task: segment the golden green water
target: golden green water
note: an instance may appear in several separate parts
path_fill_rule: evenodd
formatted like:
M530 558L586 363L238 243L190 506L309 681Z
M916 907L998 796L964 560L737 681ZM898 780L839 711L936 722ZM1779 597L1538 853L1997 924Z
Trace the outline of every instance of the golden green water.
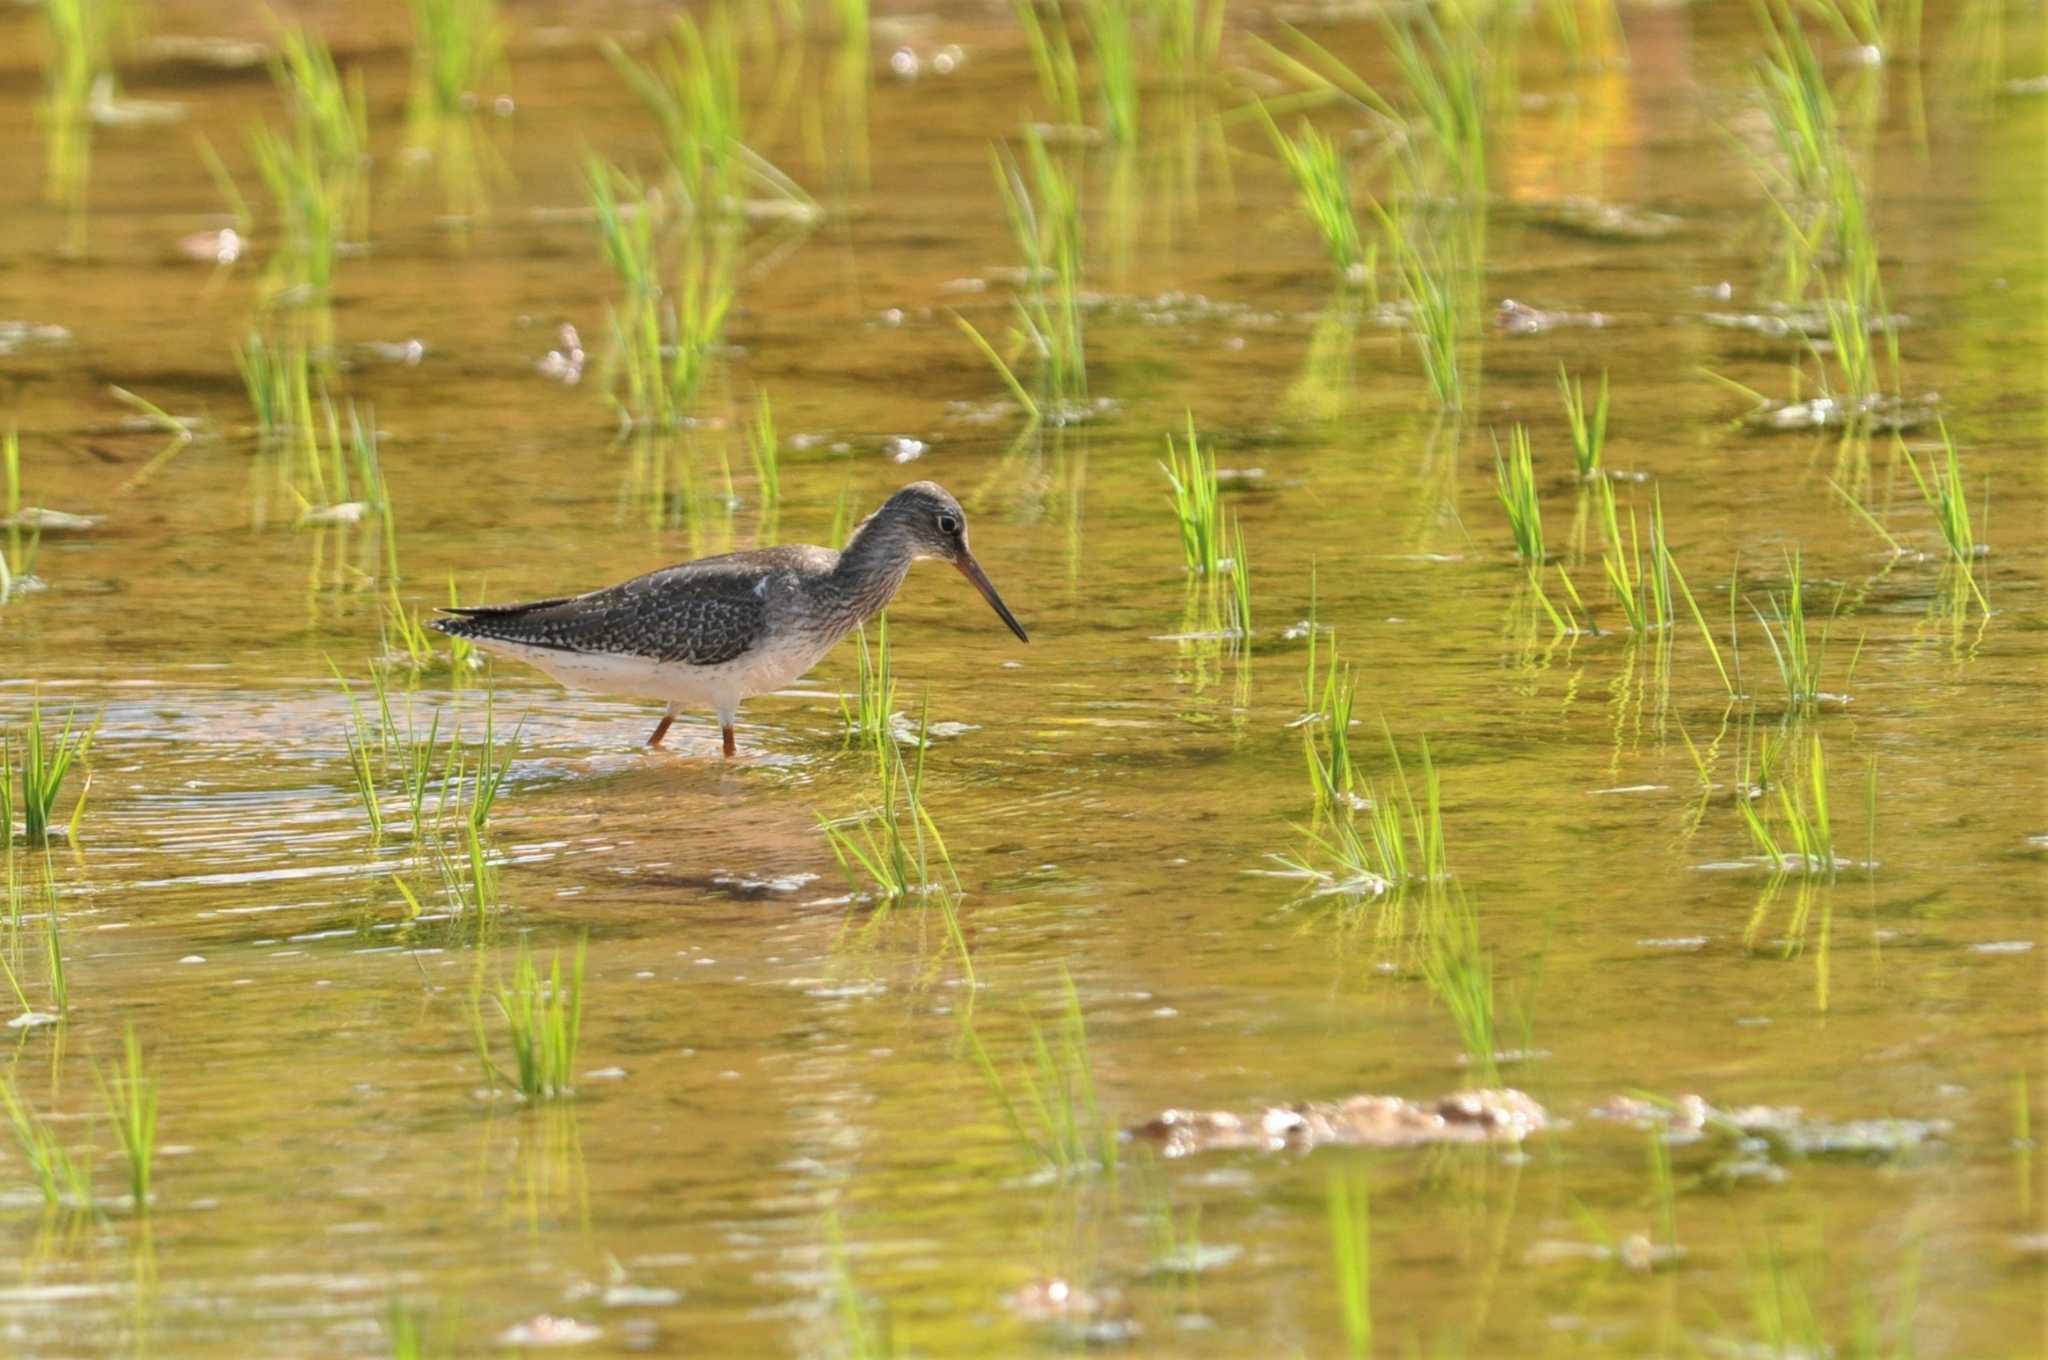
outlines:
M1908 394L1938 393L1991 551L1977 569L1991 612L1959 602L1938 557L1896 557L1828 485L1847 480L1909 549L1936 551L1934 524L1889 442L1753 432L1718 375L1789 397L1797 347L1702 320L1761 308L1774 222L1742 147L1757 144L1751 16L1742 5L1624 8L1629 64L1577 75L1533 20L1491 130L1483 301L1606 315L1604 327L1471 334L1464 414L1437 416L1409 338L1342 294L1246 100L1282 84L1239 74L1185 99L1149 89L1141 143L1073 149L1085 204L1089 421L1031 435L948 311L1002 331L1015 259L987 158L1046 111L1015 23L1000 6L879 7L866 45L781 32L745 49L749 139L824 205L814 231L758 223L698 429L623 440L596 387L612 280L583 207L582 148L652 171L653 125L596 47L660 22L641 7L516 6L504 114L477 115L500 174L476 220L451 224L432 171L405 174L406 16L395 3L312 13L370 96L372 230L336 272L337 392L375 409L401 576L388 580L378 524L304 527L254 436L229 349L256 314L262 257L216 270L178 242L228 224L195 132L253 189L243 129L278 108L266 74L138 55L122 64L125 95L182 102L183 124L95 131L84 231L42 196L38 14L0 12L0 320L66 328L68 341L0 347L0 416L20 428L22 502L102 519L39 542L33 591L0 608L0 723L18 732L32 701L99 723L76 844L14 856L24 882L56 879L71 1003L62 1024L11 1036L6 1061L21 1096L96 1164L101 1214L46 1211L16 1147L0 1148L0 1344L9 1355L376 1355L399 1299L457 1354L489 1353L537 1314L596 1328L580 1354L878 1354L1004 1354L1083 1348L1149 1356L1347 1353L1325 1199L1339 1173L1370 1183L1374 1354L1767 1355L1773 1299L1845 1354L2040 1354L2044 1195L2020 1121L2042 1127L2045 623L2043 116L2040 6L1930 5L1921 52L1860 70L1817 29L1857 128ZM653 708L565 692L517 665L393 686L418 721L524 723L486 843L501 901L479 947L402 828L374 840L348 773L349 714L328 663L366 685L388 588L413 606L573 592L763 537L740 430L764 390L786 442L780 541L818 541L914 476L942 481L970 506L979 557L1033 636L1020 647L951 572L922 567L890 616L900 707L967 728L931 744L925 793L959 871L965 962L934 909L852 901L818 823L864 805L871 765L840 733L845 650L797 693L750 702L730 766L705 714L646 752ZM1355 668L1364 772L1389 773L1380 728L1436 757L1449 859L1494 967L1509 1083L1557 1121L1522 1146L1210 1153L1166 1162L1127 1142L1113 1174L1054 1175L1016 1140L969 1049L969 1026L1018 1093L1032 1024L1053 1031L1072 977L1103 1122L1379 1093L1426 1101L1468 1085L1457 1029L1368 902L1306 898L1270 857L1307 854L1301 679L1313 574L1316 616ZM1614 632L1593 529L1563 556L1608 633L1559 639L1537 618L1493 492L1493 436L1529 424L1554 545L1583 511L1555 386L1557 366L1612 377L1609 463L1644 524L1657 488L1674 550L1725 650L1733 579L1744 685L1768 730L1784 708L1758 621L1799 551L1817 618L1836 605L1825 681L1851 697L1799 725L1824 739L1847 874L1807 892L1717 865L1753 854L1730 789L1742 719L1689 622L1662 647ZM1647 1272L1565 1246L1662 1233L1647 1134L1588 1113L1628 1091L1937 1127L1910 1151L1807 1159L1714 1137L1671 1146L1680 1258ZM484 1096L470 1028L472 978L589 940L576 1098L536 1109ZM1188 412L1226 469L1254 575L1250 654L1181 634L1186 581L1158 460ZM151 1211L135 1214L95 1080L134 1024L160 1089L161 1145ZM264 38L257 11L198 0L158 7L157 33ZM164 437L131 429L110 384L202 421L198 437L139 480ZM1573 229L1559 205L1583 197L1673 219L1654 239ZM1391 70L1373 20L1310 14L1313 34L1380 77ZM1254 71L1281 15L1231 5L1223 65ZM579 386L536 371L568 323L592 352ZM47 1005L38 921L8 937L29 1001ZM1016 1298L1056 1280L1100 1305L1047 1321ZM1862 1309L1886 1348L1854 1350Z

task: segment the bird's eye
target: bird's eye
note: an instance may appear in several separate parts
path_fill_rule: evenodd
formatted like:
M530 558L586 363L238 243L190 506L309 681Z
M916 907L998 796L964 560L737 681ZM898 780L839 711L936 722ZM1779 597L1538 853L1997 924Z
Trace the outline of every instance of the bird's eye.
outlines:
M940 532L948 535L957 534L961 527L960 522L956 517L946 514L940 514L935 521Z

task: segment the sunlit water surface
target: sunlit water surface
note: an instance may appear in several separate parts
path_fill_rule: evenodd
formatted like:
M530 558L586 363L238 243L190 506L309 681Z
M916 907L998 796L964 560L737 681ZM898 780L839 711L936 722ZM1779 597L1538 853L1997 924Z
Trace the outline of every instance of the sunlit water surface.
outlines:
M256 312L261 264L196 264L179 241L227 224L194 133L254 192L244 128L278 109L266 75L161 58L127 64L124 94L183 102L184 123L96 132L82 259L40 185L38 14L0 12L0 317L66 329L69 342L0 348L0 417L21 430L23 502L103 519L40 541L34 592L0 609L0 721L17 729L33 701L99 725L77 845L55 851L70 1016L9 1041L12 1080L70 1146L94 1146L102 1217L47 1213L11 1143L0 1155L0 1348L13 1355L373 1355L398 1299L465 1354L544 1314L596 1329L582 1353L852 1354L848 1302L904 1353L1335 1354L1345 1351L1325 1200L1337 1172L1370 1181L1374 1349L1385 1354L1744 1354L1767 1337L1757 1301L1792 1296L1844 1347L1862 1310L1930 1355L2020 1355L2040 1347L2044 1193L2018 1125L2043 1126L2044 304L2041 98L1996 83L2040 75L2041 10L2008 5L2006 66L1985 76L1960 49L1986 5L1929 5L1924 55L1859 72L1823 34L1832 74L1872 110L1859 138L1909 394L1937 393L1986 527L1988 620L1929 559L1898 559L1828 484L1850 484L1909 548L1937 548L1932 520L1893 450L1743 428L1744 400L1706 372L1789 397L1798 346L1703 320L1763 306L1775 225L1742 147L1760 145L1744 7L1626 8L1630 64L1576 76L1535 26L1495 127L1480 302L1605 315L1604 327L1473 334L1464 418L1438 420L1409 340L1339 293L1245 94L1148 98L1142 144L1073 151L1085 200L1090 421L1033 436L948 312L1003 332L1015 262L988 156L1045 109L1015 25L1000 5L883 12L849 68L830 34L748 48L749 136L825 206L815 231L757 224L699 430L623 442L596 386L613 284L584 211L582 149L652 171L653 126L596 46L658 25L651 9L513 6L509 115L482 113L488 212L451 225L431 167L409 179L400 152L409 57L402 5L317 14L367 84L373 148L370 242L337 267L338 391L375 408L406 604L561 594L764 538L741 430L765 390L786 444L779 540L815 542L913 476L942 480L969 504L978 554L1033 636L1020 647L950 571L920 568L890 619L900 708L961 729L931 744L925 792L958 872L966 964L935 909L854 902L819 825L870 798L870 762L841 736L844 650L796 693L751 702L729 766L704 714L646 752L652 708L566 693L519 666L393 684L400 721L480 736L486 690L519 750L483 843L501 900L481 954L395 800L380 843L354 794L337 666L365 702L389 581L378 525L306 527L253 436L229 350ZM1021 1099L1032 1025L1053 1035L1072 978L1103 1123L1375 1093L1429 1100L1469 1084L1457 1031L1373 903L1305 898L1272 857L1313 855L1299 718L1310 584L1359 687L1354 746L1375 781L1426 736L1440 775L1449 860L1494 968L1504 1073L1558 1122L1520 1147L1119 1156L1116 1174L1054 1175L1010 1131L969 1035ZM1808 893L1721 865L1754 853L1730 795L1743 723L1689 617L1666 649L1617 633L1554 387L1558 365L1612 379L1609 461L1645 528L1654 484L1700 609L1726 642L1734 575L1741 681L1769 731L1784 707L1758 620L1800 552L1816 627L1834 608L1820 715L1846 874ZM1809 1160L1716 1137L1671 1147L1679 1260L1647 1273L1595 1258L1602 1239L1663 1238L1648 1134L1588 1114L1625 1091L1936 1126L1915 1149ZM469 1016L474 980L588 939L577 1096L543 1109L485 1097ZM1253 646L1182 640L1185 578L1158 458L1189 411L1232 480L1253 580ZM1552 538L1608 633L1557 640L1526 591L1492 487L1494 435L1530 426ZM95 1081L134 1024L161 1090L161 1146L153 1211L135 1216ZM134 430L110 383L201 421L199 437L134 485L163 436ZM162 3L158 33L263 38L255 6ZM1572 226L1574 198L1670 217L1649 239ZM1309 31L1391 79L1375 24L1351 17ZM1231 5L1225 64L1254 68L1274 17ZM568 323L592 353L579 386L537 371ZM25 922L13 960L33 1003L44 1004L39 926ZM1056 1280L1086 1296L1061 1319L1017 1299Z

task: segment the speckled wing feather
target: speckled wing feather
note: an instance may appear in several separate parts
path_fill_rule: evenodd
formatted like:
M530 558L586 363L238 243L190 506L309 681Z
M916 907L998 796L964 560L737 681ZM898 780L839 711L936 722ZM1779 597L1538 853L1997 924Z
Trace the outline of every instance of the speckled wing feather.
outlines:
M755 589L759 574L728 558L713 558L653 572L621 584L582 595L510 605L451 609L459 617L436 620L436 626L449 635L585 653L625 654L696 665L716 665L740 657L763 635L766 603Z

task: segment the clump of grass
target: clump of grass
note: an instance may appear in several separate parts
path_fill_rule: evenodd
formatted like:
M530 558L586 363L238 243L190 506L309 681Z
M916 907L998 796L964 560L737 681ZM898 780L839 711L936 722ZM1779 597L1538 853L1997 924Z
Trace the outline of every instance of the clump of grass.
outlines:
M1045 400L1028 403L1060 424L1075 417L1087 391L1085 343L1080 297L1083 263L1079 186L1049 150L1043 138L1034 134L1027 138L1028 182L1023 164L1001 147L992 155L997 187L1021 262L1020 283L1013 311L1018 324L1016 347L1035 356ZM1009 374L1016 350L998 364L999 369Z
M1980 606L1988 610L1988 603L1975 578L1975 563L1989 550L1980 543L1971 522L1969 507L1955 444L1944 420L1938 426L1943 445L1943 461L1932 460L1925 475L1915 459L1900 446L1900 452L1934 520L1952 562L1962 570Z
M1752 158L1782 230L1779 285L1788 300L1799 301L1817 286L1852 431L1863 425L1884 385L1871 332L1880 333L1894 378L1899 366L1896 326L1886 306L1874 233L1866 200L1825 74L1798 17L1786 0L1759 5L1765 47L1757 71L1758 94L1771 132L1776 159ZM1834 387L1823 365L1823 389Z
M748 197L763 197L780 217L809 222L821 215L815 201L794 180L745 144L741 96L739 33L726 5L713 5L702 23L688 13L677 17L667 42L658 44L648 65L643 65L609 41L604 50L625 81L655 117L671 179L689 215L701 218L737 211Z
M1835 879L1841 863L1836 859L1826 772L1826 761L1818 731L1812 733L1807 746L1803 781L1799 771L1782 771L1786 762L1784 750L1767 739L1758 775L1761 799L1775 793L1776 817L1767 818L1755 799L1745 796L1752 783L1746 759L1736 803L1754 845L1776 874L1795 872Z
M876 757L877 797L875 803L851 820L820 820L838 864L856 890L868 891L886 903L918 895L949 885L957 891L958 881L942 836L922 797L926 755L929 746L927 717L921 710L915 738L915 760L907 760L889 730L887 712L875 713L891 688L885 679L874 691L881 698L871 707L863 693L862 739L870 743ZM942 870L947 884L938 881Z
M857 680L851 702L842 694L840 704L845 738L849 743L857 740L871 747L879 758L885 758L888 750L894 744L891 723L895 700L895 683L890 661L887 619L885 613L877 616L874 642L871 648L865 624L856 628Z
M1420 958L1423 976L1433 995L1451 1013L1466 1055L1468 1069L1481 1084L1494 1086L1498 1082L1495 992L1492 958L1481 947L1476 913L1461 893L1454 893L1430 912L1423 924Z
M508 1071L494 1059L484 1014L484 984L481 967L471 997L472 1030L478 1056L491 1089L495 1092L501 1082L527 1100L565 1099L573 1094L575 1064L583 1014L586 941L579 942L566 984L558 950L544 980L528 947L522 942L510 985L499 983L492 997L512 1051L512 1066Z
M1573 444L1576 469L1581 480L1590 480L1600 474L1605 440L1609 402L1608 377L1603 369L1596 405L1589 416L1585 403L1582 380L1573 379L1560 363L1558 380Z
M1792 711L1806 714L1816 709L1826 696L1821 688L1829 633L1841 603L1839 593L1821 634L1818 649L1814 646L1806 612L1803 570L1800 556L1795 552L1787 558L1787 586L1784 594L1769 596L1770 616L1751 606L1763 629ZM1853 676L1856 657L1852 657L1847 675Z
M1433 396L1441 409L1457 409L1463 402L1463 384L1458 351L1466 310L1460 301L1457 274L1461 267L1449 252L1404 213L1400 217L1376 201L1372 205L1391 249L1404 309Z
M1049 16L1041 18L1039 0L1013 0L1013 7L1023 31L1042 93L1053 110L1056 121L1070 127L1078 127L1084 123L1080 68L1063 12L1056 0L1048 6Z
M1323 864L1278 856L1292 874L1319 883L1321 892L1373 896L1400 890L1413 883L1438 884L1450 879L1442 820L1440 783L1426 737L1420 742L1418 762L1419 798L1389 728L1382 723L1393 772L1377 786L1354 771L1347 738L1342 731L1350 722L1352 683L1348 667L1339 681L1325 680L1323 704L1305 738L1312 790L1319 810L1330 814L1306 830ZM1328 676L1340 675L1333 648ZM1316 729L1323 729L1323 745L1317 746Z
M40 698L33 700L28 719L20 735L19 808L23 818L25 839L30 846L47 845L58 825L56 813L63 787L73 767L86 757L92 743L93 731L77 732L75 710L68 712L62 729L52 736L45 728ZM76 795L68 822L62 824L65 836L74 838L88 800L90 777ZM0 736L0 788L12 785L13 746L11 738ZM13 802L12 794L0 794L0 811L6 814L0 830L11 837Z
M155 1079L146 1071L141 1045L132 1022L126 1027L124 1043L125 1070L111 1081L102 1073L97 1074L102 1097L128 1166L128 1181L133 1204L138 1213L148 1212L156 1146L158 1095Z
M1536 483L1529 438L1525 427L1517 423L1512 429L1508 456L1503 458L1497 442L1495 446L1496 483L1497 496L1507 517L1519 558L1533 566L1539 566L1546 560L1539 495Z
M478 89L503 67L506 34L495 0L413 0L410 6L414 30L413 67L408 116L417 123L462 115L473 109Z
M1304 748L1317 825L1326 817L1339 818L1363 806L1354 791L1359 780L1348 744L1356 687L1350 665L1341 663L1334 644L1328 649L1328 658L1318 683L1316 664L1318 648L1316 626L1311 618L1305 693L1310 705L1309 719L1304 724Z
M1171 503L1179 531L1185 566L1192 575L1214 578L1218 575L1222 559L1223 527L1219 485L1213 453L1205 455L1200 447L1190 411L1187 415L1185 456L1170 433L1166 436L1167 458L1160 466L1171 488Z
M1326 1215L1330 1231L1331 1271L1348 1349L1354 1357L1365 1357L1372 1353L1373 1322L1371 1302L1371 1223L1369 1182L1363 1172L1338 1172L1331 1176L1326 1198Z
M233 353L261 437L270 441L295 430L309 440L314 426L312 402L312 358L305 344L280 343L252 330Z
M1340 278L1347 281L1372 275L1378 247L1369 248L1361 238L1352 196L1350 170L1336 141L1303 118L1293 137L1282 132L1263 102L1257 105L1272 142L1295 185L1301 203L1318 232Z
M330 295L338 242L346 231L361 234L367 231L367 104L359 71L343 79L326 44L305 28L293 28L282 34L271 73L286 103L286 125L282 131L263 122L249 132L250 149L272 205L272 216L281 240L270 265L275 295L317 301ZM228 184L234 206L241 208L239 193Z
M133 28L135 12L128 0L47 0L43 7L47 40L45 63L45 96L37 111L45 131L45 200L67 209L67 250L82 255L86 244L86 194L90 177L94 104L112 100L118 88L112 53L117 41Z
M77 1153L65 1149L52 1129L25 1104L11 1077L0 1076L0 1103L4 1103L24 1161L47 1206L85 1213L94 1209L91 1151Z
M1082 11L1090 40L1098 94L1111 140L1125 144L1136 143L1140 132L1139 54L1146 37L1140 30L1140 0L1091 0Z
M494 704L486 702L483 741L477 752L467 817L472 833L482 833L500 795L517 753L524 719L502 746L495 739ZM453 782L459 786L463 781L466 763L451 740L451 759L453 766Z
M1097 1098L1084 1018L1073 979L1063 971L1064 1004L1059 1022L1050 1037L1042 1026L1031 1025L1028 1059L1016 1069L1016 1096L970 1024L964 1033L970 1053L997 1102L1014 1137L1048 1168L1064 1177L1092 1174L1117 1175L1118 1129L1104 1119Z
M608 309L612 347L607 357L605 391L627 422L669 428L682 423L706 376L737 292L737 265L731 233L712 227L683 232L674 288L666 288L655 203L638 180L594 155L586 157L585 179L605 257L626 292L622 305Z

